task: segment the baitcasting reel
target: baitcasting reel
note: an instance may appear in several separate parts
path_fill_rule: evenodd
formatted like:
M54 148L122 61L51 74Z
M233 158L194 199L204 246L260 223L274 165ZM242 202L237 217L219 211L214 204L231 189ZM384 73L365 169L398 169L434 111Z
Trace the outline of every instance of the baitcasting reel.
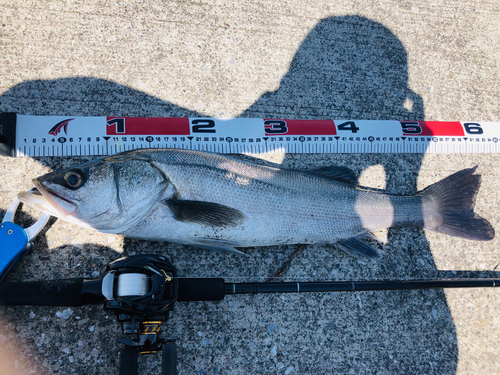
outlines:
M106 299L103 308L114 313L121 324L123 335L135 335L135 338L123 338L118 340L126 346L121 355L120 375L137 374L137 364L138 354L151 354L163 349L163 374L176 374L176 338L160 338L159 336L162 324L167 321L177 299L178 282L176 268L164 256L145 255L147 256L133 256L116 260L107 266L107 275L103 278L101 292Z
M82 288L82 297L94 295L99 303L105 297L104 305L105 309L114 313L121 324L123 334L136 336L118 339L126 348L121 352L120 369L120 375L138 375L138 354L152 354L162 350L162 375L177 375L177 358L176 337L159 338L162 324L167 321L176 301L219 301L224 298L225 288L224 280L219 278L203 278L181 279L177 278L177 270L164 256L154 255L137 255L119 259L107 265L108 274L101 280L84 280Z

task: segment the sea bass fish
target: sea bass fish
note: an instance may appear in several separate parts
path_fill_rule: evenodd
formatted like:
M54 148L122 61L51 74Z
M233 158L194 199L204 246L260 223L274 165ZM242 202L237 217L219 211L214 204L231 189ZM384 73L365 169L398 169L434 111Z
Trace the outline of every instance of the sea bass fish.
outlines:
M480 185L480 175L474 174L476 167L460 171L411 196L394 195L358 186L353 172L345 167L329 167L305 171L296 171L266 166L232 156L177 149L141 149L99 158L73 168L52 172L33 180L36 190L20 193L19 197L22 202L65 220L108 233L117 234L132 238L173 242L207 249L240 252L235 248L292 244L333 244L353 255L380 258L380 252L363 241L372 231L395 226L414 226L471 240L486 241L494 238L495 232L489 222L474 213L475 198Z

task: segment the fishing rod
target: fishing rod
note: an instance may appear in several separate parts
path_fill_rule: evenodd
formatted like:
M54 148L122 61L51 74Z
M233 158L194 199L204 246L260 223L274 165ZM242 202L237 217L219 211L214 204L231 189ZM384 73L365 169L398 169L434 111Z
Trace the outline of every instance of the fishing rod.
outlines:
M102 304L107 311L114 313L122 328L122 332L126 337L118 340L124 345L120 358L120 375L138 375L138 354L151 354L162 351L162 375L177 375L177 337L160 337L160 331L163 324L167 322L176 302L199 301L222 301L226 295L269 293L347 292L394 290L496 287L500 286L500 278L467 279L410 280L356 281L298 282L278 282L274 283L258 282L237 283L227 282L222 278L178 278L176 269L170 261L162 255L136 255L119 259L109 264L106 269L107 273L102 279L86 279L82 278L21 282L8 282L0 283L0 305L65 306L77 307L92 304Z

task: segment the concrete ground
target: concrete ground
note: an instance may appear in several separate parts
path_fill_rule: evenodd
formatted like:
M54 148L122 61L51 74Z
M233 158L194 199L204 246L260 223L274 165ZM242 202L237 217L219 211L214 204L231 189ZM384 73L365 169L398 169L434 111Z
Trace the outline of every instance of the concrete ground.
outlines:
M0 110L40 115L187 116L299 118L404 119L500 121L499 83L500 5L497 1L314 1L183 1L171 2L137 1L70 1L17 2L0 0ZM500 337L499 292L492 289L321 294L232 296L219 303L178 303L164 333L178 336L179 373L193 374L500 374L498 341ZM107 263L121 256L148 252L167 254L184 276L221 276L236 282L274 274L298 250L295 246L250 249L248 258L173 245L134 241L83 229L58 219L37 238L31 251L10 274L8 281L102 276ZM11 368L3 373L70 374L118 374L120 328L114 317L98 306L74 308L24 307L1 308L0 363ZM383 239L384 258L376 263L360 261L333 247L309 247L293 260L285 280L355 280L493 276L500 261L498 239L483 244L414 229L393 229L376 234ZM360 155L291 154L268 157L287 168L304 169L333 164L348 165L360 175L360 183L398 193L412 193L460 169L476 165L483 179L475 210L500 231L498 182L500 175L498 155L449 154L433 155ZM47 171L83 162L84 158L0 158L0 216L17 193L32 188L31 179ZM140 369L143 374L161 374L160 355L141 357ZM27 224L40 214L25 209L20 220Z

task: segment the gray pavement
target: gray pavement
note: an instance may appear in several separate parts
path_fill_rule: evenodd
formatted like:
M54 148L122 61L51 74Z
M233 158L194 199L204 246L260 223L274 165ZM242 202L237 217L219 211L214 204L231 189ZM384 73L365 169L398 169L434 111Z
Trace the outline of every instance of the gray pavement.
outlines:
M233 1L162 2L90 1L0 2L0 110L39 115L203 116L500 121L499 83L500 7L497 1L326 1ZM499 348L500 328L498 290L471 290L345 293L339 294L232 296L219 303L178 303L164 333L178 336L179 373L184 374L500 374ZM239 282L242 277L265 277L276 272L294 254L295 246L250 249L248 258L173 245L133 241L80 228L59 220L52 223L35 242L33 249L9 275L9 280L102 276L107 263L121 256L149 252L166 254L185 276L220 276ZM68 309L26 306L1 309L0 360L12 373L61 374L118 374L120 327L113 317L97 306ZM361 262L332 247L310 247L293 260L286 280L346 280L491 276L500 262L498 239L486 243L472 242L414 229L394 229L376 234L383 239L384 258L377 263ZM334 164L351 166L363 184L400 193L412 193L460 169L476 165L483 178L476 209L500 232L498 182L500 175L498 155L447 154L435 155L360 155L290 154L268 157L287 168L304 169ZM50 170L79 163L86 158L0 158L0 216L17 193L31 188L31 179ZM160 355L140 358L140 370L145 374L160 374ZM40 214L24 209L21 220L27 224Z

